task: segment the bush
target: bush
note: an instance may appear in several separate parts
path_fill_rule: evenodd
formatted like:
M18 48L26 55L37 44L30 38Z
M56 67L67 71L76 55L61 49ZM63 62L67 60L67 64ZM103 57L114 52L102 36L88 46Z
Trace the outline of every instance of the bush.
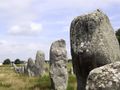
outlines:
M17 64L21 64L21 63L20 59L16 59L14 63Z
M10 59L5 59L7 60L4 60L3 64L5 65L6 64L10 64L11 63Z

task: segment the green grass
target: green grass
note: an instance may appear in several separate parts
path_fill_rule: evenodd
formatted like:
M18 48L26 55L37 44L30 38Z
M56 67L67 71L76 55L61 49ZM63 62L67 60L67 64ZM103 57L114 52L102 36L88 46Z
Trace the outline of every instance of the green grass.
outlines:
M48 73L46 74L42 77L29 77L25 75L15 73L15 72L11 66L7 65L2 65L4 66L0 66L0 90L50 90L50 86L51 86L49 75ZM76 90L76 79L74 75L69 75L68 84L67 90ZM69 70L72 64L70 62L68 65L68 70ZM45 67L49 68L49 65L46 64Z
M11 87L11 84L3 83L2 84L2 80L0 83L0 87L8 88Z
M28 89L32 90L37 89L40 90L38 89L43 90L50 90L50 85L51 87L50 80L49 76L43 76L42 78L38 78L38 80L36 80L36 84Z
M68 84L67 90L77 90L77 89L76 86L77 88L76 77L74 75L69 75Z

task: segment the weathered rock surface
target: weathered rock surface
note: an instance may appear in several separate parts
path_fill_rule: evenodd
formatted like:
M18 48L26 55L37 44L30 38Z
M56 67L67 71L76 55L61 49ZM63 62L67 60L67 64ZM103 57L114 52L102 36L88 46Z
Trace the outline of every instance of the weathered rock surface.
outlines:
M39 76L39 67L38 69L31 58L28 59L27 70L27 74L30 76Z
M116 63L112 63L101 67L95 69L91 71L88 77L87 83L86 90L120 90L120 62L114 62Z
M61 39L61 40L56 41L52 43L50 50L50 76L51 80L52 90L66 90L67 86L68 77L67 68L67 64L66 66L67 62L67 56L66 45L65 41Z
M41 77L44 73L45 67L44 69L45 60L45 56L44 52L40 51L37 51L35 63L36 67L40 70L38 72Z
M108 18L102 11L98 10L97 10L93 12L92 13L81 16L79 16L73 20L71 24L70 35L71 47L71 51L73 66L74 72L76 75L77 76L78 90L85 90L86 82L87 77L90 71L95 68L101 66L115 61L120 60L120 54L119 45L115 35L113 31L113 29Z

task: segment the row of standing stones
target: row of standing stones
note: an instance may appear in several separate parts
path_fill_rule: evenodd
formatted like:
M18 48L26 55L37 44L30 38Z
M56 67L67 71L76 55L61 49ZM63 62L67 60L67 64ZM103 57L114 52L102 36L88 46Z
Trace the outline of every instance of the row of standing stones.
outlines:
M44 52L40 51L37 51L35 63L33 62L32 58L29 58L27 64L23 66L19 67L17 67L14 63L12 64L14 68L17 73L26 74L29 76L43 76L44 74L45 69L44 66L45 60L45 56Z
M77 80L77 90L120 90L120 51L118 42L114 33L113 29L107 16L101 10L97 9L97 10L91 13L77 17L72 21L70 29L70 36L71 52L72 58L73 70L76 76ZM68 79L67 66L67 53L65 41L62 39L52 43L50 50L50 70L49 72L51 80L51 90L66 90L67 86ZM40 52L37 52L35 63L33 63L32 59L29 59L26 67L23 71L29 75L30 76L42 76L44 72L44 63L45 57L44 53Z
M52 43L50 50L50 68L49 72L51 81L51 90L66 90L67 88L68 78L67 63L68 59L67 61L67 53L65 40L61 39L61 40L56 41ZM44 68L45 60L45 54L41 51L37 51L35 63L33 61L30 57L28 60L27 65L21 67L17 67L14 63L13 65L15 69L15 71L19 73L26 74L29 76L41 76L41 77L44 75L45 71L45 66ZM72 69L70 69L71 71L72 74Z

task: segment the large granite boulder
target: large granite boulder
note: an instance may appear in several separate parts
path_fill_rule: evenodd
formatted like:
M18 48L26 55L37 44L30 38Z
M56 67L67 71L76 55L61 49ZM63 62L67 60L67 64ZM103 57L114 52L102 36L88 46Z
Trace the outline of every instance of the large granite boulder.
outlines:
M68 78L67 67L66 63L67 65L67 56L66 45L65 41L61 39L61 40L56 41L52 43L50 50L50 72L51 84L52 90L66 90L67 86Z
M88 78L86 88L86 90L120 90L120 62L114 62L116 63L112 63L98 68L92 70L89 75Z
M40 51L37 51L35 63L36 67L40 70L38 72L41 77L44 73L45 67L44 69L45 60L45 56L44 52Z
M76 74L78 86L78 90L85 90L86 82L87 77L90 71L95 68L101 66L115 61L120 60L120 54L119 45L115 35L113 29L107 16L100 10L97 10L93 12L85 15L79 16L74 19L71 24L70 32L71 50L72 59L74 72Z

